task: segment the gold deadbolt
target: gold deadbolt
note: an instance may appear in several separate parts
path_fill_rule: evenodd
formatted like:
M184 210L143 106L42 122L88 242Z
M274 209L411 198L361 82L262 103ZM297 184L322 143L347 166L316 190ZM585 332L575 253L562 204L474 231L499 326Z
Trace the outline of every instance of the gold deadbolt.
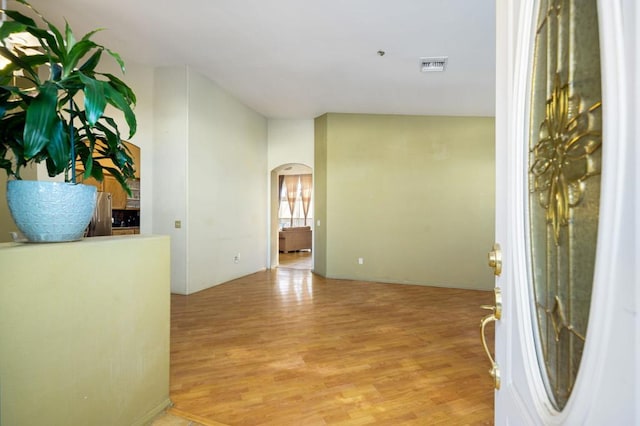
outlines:
M496 276L500 275L502 271L502 254L500 245L497 243L495 243L492 248L492 249L488 254L488 265L493 269Z

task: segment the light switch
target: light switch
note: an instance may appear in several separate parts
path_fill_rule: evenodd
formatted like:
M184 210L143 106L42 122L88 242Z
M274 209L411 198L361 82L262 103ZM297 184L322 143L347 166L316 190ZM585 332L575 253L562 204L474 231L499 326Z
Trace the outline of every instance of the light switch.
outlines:
M181 228L181 222L180 220L176 220L174 224L174 227L177 229Z

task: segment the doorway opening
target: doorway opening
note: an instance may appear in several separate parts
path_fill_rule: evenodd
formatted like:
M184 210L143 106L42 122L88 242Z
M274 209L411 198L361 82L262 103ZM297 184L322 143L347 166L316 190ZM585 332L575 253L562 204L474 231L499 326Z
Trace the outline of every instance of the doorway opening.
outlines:
M293 269L312 270L313 264L313 176L311 167L300 163L287 163L274 168L271 173L271 221L270 225L271 235L270 248L271 268L280 267Z

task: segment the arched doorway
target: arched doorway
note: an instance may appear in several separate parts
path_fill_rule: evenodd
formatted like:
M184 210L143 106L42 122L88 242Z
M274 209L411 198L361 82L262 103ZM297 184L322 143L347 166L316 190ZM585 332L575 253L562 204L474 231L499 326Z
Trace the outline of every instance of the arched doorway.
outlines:
M297 228L309 227L309 231L306 236L301 237L305 242L302 246L298 245L288 247L290 253L302 253L296 257L307 260L302 262L294 262L299 266L291 266L302 269L313 269L313 258L311 246L307 249L309 236L312 244L313 220L313 201L310 202L307 213L306 224L302 210L302 199L297 201L293 214L289 211L289 207L285 201L285 205L281 205L281 194L283 190L283 183L285 176L289 176L287 180L291 182L293 176L303 177L301 182L308 178L312 183L312 167L299 163L287 163L274 168L271 172L270 211L270 267L274 268L280 266L280 231L286 228L288 233L293 231L306 233L306 230ZM300 191L305 183L300 183ZM313 189L310 193L313 199ZM282 235L287 238L290 234ZM288 256L289 261L294 257ZM281 212L285 213L283 218Z

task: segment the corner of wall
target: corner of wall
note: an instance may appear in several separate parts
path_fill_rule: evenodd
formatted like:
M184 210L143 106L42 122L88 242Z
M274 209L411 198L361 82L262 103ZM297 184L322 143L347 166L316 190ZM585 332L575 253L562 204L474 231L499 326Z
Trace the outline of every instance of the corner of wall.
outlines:
M314 272L323 276L327 276L327 238L328 234L327 211L327 139L328 114L317 117L314 121L314 218L316 222L314 229Z

